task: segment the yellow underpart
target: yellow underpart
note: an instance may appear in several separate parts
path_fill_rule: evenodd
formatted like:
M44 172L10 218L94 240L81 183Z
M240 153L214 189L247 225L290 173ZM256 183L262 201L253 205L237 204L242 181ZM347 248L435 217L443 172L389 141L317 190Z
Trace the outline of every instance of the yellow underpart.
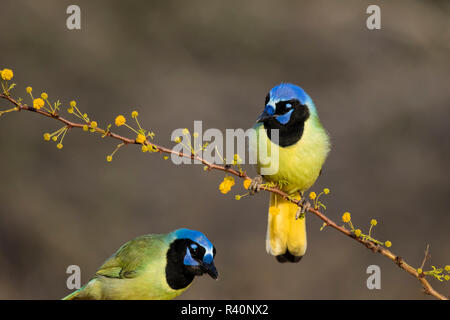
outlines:
M264 176L265 181L275 183L285 192L299 200L299 193L303 193L313 185L318 177L330 149L329 138L316 115L312 114L310 118L305 122L303 134L300 140L293 145L286 147L280 147L269 139L262 123L255 125L257 139L250 142L250 151L257 160L256 170L260 174L264 173L260 170L265 167L279 168L274 174ZM292 254L296 256L304 255L307 245L305 218L295 220L295 216L299 207L277 195L271 193L266 241L266 248L268 253L276 256L285 253L287 249ZM269 163L262 164L259 157L258 146L267 146Z
M267 135L263 125L256 127L257 133L258 144L267 145L270 161L267 165L261 165L258 157L257 159L258 163L256 167L258 172L261 173L261 167L269 166L274 167L278 167L278 171L272 175L264 175L265 180L270 182L281 183L286 182L282 186L282 190L289 194L293 194L297 192L304 192L312 186L318 177L330 148L329 138L317 118L313 118L306 121L304 131L302 137L296 144L286 147L281 147L271 142ZM252 152L258 150L255 144L251 148ZM275 149L278 153L278 157L275 156Z

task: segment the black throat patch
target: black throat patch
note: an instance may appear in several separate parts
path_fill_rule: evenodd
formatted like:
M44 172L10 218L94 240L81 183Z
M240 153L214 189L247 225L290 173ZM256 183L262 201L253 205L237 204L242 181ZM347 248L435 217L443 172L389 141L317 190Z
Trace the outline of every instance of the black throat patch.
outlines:
M167 263L165 271L166 275L166 280L169 286L174 290L179 290L185 288L194 280L195 274L190 271L186 267L183 262L184 258L189 242L187 239L178 239L172 242L167 253Z
M293 145L298 142L301 138L303 134L305 121L309 118L309 111L307 106L299 104L300 105L295 106L290 119L286 124L282 124L275 119L276 118L271 118L263 121L265 130L268 137L271 141L277 144L282 147L287 147ZM276 141L272 141L271 136L271 130L278 129L279 131L279 139L278 144Z

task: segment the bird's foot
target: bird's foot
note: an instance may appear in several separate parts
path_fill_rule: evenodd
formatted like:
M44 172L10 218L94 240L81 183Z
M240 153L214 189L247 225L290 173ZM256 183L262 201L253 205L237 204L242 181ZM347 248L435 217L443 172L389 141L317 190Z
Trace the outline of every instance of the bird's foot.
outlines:
M263 181L263 180L262 176L259 175L257 176L251 180L250 186L248 187L249 193L250 195L254 195L256 193L260 191Z
M296 213L295 218L296 220L300 218L303 218L305 214L309 209L312 205L311 204L307 199L307 198L302 196L301 201L300 199L299 207Z

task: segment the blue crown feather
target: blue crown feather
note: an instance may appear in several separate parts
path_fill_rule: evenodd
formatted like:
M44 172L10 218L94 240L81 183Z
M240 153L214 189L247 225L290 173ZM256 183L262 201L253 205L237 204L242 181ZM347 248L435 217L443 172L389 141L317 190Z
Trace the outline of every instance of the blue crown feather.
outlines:
M177 239L189 239L197 243L203 247L206 251L204 256L203 261L210 264L213 260L213 254L214 246L204 234L198 231L182 228L184 229L179 229L174 231L173 233ZM193 262L188 249L188 251L186 255L186 259L189 259L189 256Z
M288 83L281 83L271 89L269 93L270 97L268 104L275 106L277 102L282 101L287 101L293 99L299 100L301 104L306 105L311 113L317 114L315 106L312 100L308 94L300 87L296 85Z

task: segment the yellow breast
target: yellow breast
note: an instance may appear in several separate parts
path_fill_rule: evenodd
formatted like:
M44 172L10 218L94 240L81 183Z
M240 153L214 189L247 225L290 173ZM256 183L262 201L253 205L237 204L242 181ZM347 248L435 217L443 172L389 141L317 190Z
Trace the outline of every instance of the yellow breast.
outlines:
M268 138L263 125L257 126L257 143L261 146L267 146L268 154L268 161L261 161L259 154L254 156L257 162L256 168L259 174L262 174L267 181L276 183L280 186L282 190L290 194L294 193L298 191L303 192L310 188L314 183L318 177L330 148L330 144L328 136L317 118L310 118L305 123L304 131L302 137L296 144L286 147L281 147L274 143ZM275 168L274 173L269 175L265 175L262 169L270 167ZM254 146L250 150L259 151L261 149Z

